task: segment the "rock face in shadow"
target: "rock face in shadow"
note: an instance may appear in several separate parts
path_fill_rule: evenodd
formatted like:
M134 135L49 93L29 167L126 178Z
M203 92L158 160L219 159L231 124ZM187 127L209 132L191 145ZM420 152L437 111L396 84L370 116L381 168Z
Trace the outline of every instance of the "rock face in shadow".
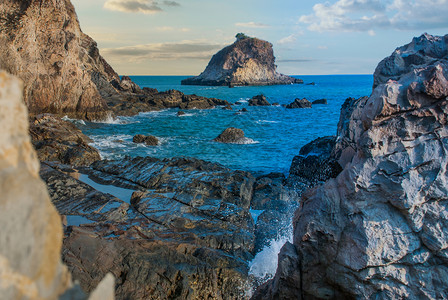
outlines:
M447 109L448 85L448 36L440 37L424 35L397 49L392 55L381 62L375 71L373 92L369 98L350 99L343 105L334 152L340 156L339 163L344 169L335 179L331 179L321 186L310 190L303 196L301 206L296 213L294 221L294 245L285 245L280 255L279 267L275 278L257 291L254 299L298 297L314 299L351 298L367 299L392 298L423 299L442 299L448 297L447 223L448 187L447 183L448 145Z
M96 161L101 159L98 150L88 145L93 141L85 135L72 123L51 115L46 114L33 117L30 121L30 133L33 145L40 161L55 161L74 166L86 166Z
M263 85L269 85L303 83L302 80L287 76L276 72L275 59L271 43L255 38L245 37L236 40L233 44L224 48L213 56L205 70L198 76L185 79L180 82L184 85L226 86Z
M16 79L4 72L0 72L0 142L0 188L1 192L0 203L0 225L2 229L0 233L0 294L2 299L65 299L87 299L86 295L72 284L70 275L60 257L62 242L62 229L60 217L50 201L46 187L39 177L39 163L30 142L28 131L28 115L22 99L22 84ZM109 292L113 290L114 282L113 278L108 277L106 281L101 284L101 291L92 293L91 300L103 299L113 300L115 296Z
M250 106L270 106L271 104L267 101L266 96L265 96L261 94L256 96L255 96L250 99L248 103L249 105Z

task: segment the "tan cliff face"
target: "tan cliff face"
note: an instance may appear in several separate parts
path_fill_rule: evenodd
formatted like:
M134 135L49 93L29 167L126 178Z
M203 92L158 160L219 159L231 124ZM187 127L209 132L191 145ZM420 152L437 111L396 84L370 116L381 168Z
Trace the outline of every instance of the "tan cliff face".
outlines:
M270 85L281 84L302 83L302 81L276 72L275 58L271 43L255 38L244 37L238 40L231 45L224 48L213 56L205 70L198 76L183 80L181 84L188 85L210 85L215 86L228 85L232 86L237 85Z
M21 78L24 83L24 99L31 114L46 112L69 115L77 118L90 119L103 118L108 110L106 103L98 92L98 87L112 93L116 92L110 83L114 79L119 82L119 77L100 55L95 42L81 31L77 17L73 6L69 0L5 0L0 2L0 68Z

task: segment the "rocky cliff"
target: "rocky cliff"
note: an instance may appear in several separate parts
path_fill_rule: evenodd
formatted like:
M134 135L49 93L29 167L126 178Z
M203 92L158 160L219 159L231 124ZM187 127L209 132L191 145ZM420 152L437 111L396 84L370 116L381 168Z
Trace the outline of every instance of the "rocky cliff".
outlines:
M21 78L24 83L24 99L31 114L43 112L66 114L78 118L92 119L103 118L108 110L106 103L100 94L108 90L112 93L116 93L115 88L109 83L114 80L120 81L119 77L100 55L96 44L90 37L82 33L73 5L67 0L28 0L24 1L14 0L0 1L0 68L5 70Z
M343 105L333 157L337 158L344 170L334 179L330 179L324 184L308 191L302 198L301 207L297 210L294 220L294 242L285 244L279 256L279 266L275 278L260 288L255 295L255 299L277 298L282 299L331 299L335 298L380 299L443 299L448 297L448 234L446 230L448 222L448 187L447 183L448 145L447 107L448 87L448 35L440 37L425 34L406 45L396 49L394 53L379 64L375 72L373 92L369 98L350 99Z
M45 185L39 177L39 163L30 142L27 123L28 115L25 106L22 101L22 84L17 80L4 72L0 72L0 137L0 225L2 229L0 233L0 299L87 299L86 295L78 288L73 286L70 275L61 261L62 231L61 219L51 202ZM89 299L93 300L104 299L110 300L114 298L113 290L114 278L108 277L97 291L93 293Z
M275 59L272 44L268 42L255 38L245 37L239 38L231 45L224 48L213 56L205 70L198 76L189 78L182 80L182 85L231 86L254 85L275 85L280 84L303 83L302 80L293 78L276 72Z

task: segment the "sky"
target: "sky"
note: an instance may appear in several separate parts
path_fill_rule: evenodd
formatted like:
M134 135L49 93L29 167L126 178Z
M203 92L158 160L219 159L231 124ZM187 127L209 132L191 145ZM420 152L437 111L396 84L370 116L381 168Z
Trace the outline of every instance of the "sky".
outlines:
M225 46L234 43L236 33L242 32L250 36L272 42L279 72L291 75L362 74L372 74L380 61L391 54L395 48L411 42L412 38L426 32L435 35L448 35L448 0L334 0L330 1L266 0L155 0L72 0L78 15L82 30L96 40L101 53L120 75L197 75L205 69L212 55Z

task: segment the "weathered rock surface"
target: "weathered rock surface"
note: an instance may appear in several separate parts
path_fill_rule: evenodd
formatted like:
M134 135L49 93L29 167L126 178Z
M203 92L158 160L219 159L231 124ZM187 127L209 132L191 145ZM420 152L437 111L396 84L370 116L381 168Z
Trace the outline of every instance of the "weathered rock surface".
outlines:
M310 108L312 107L312 103L306 99L305 98L301 99L296 98L293 102L285 106L285 107L289 109L300 108Z
M178 108L183 110L192 109L209 109L214 108L217 106L224 106L231 105L228 101L214 98L210 98L194 95L188 95L176 90L170 90L163 92L159 92L155 90L144 88L143 90L143 94L138 94L128 95L125 101L114 101L109 103L113 111L118 115L134 115L140 112L159 110L169 108Z
M250 107L251 106L269 106L271 105L267 100L265 96L261 94L262 95L258 95L251 98L248 103Z
M298 297L326 299L338 298L381 299L442 299L448 297L447 225L448 221L447 207L448 199L446 166L448 162L447 150L448 146L447 108L448 86L448 36L441 37L422 35L409 44L399 48L388 58L382 61L375 72L373 92L370 97L345 103L340 118L349 117L339 123L335 150L341 155L339 161L344 169L335 179L331 179L324 184L307 192L294 220L294 245L285 245L280 256L279 267L275 279L261 288L254 299Z
M86 295L72 284L70 275L61 261L60 255L62 243L62 229L60 217L50 201L45 185L39 178L39 163L30 142L28 131L28 115L22 99L22 85L19 81L4 72L0 72L0 137L0 188L1 192L0 203L0 225L2 229L0 233L0 298L5 299L60 299L66 297L73 299L87 299ZM115 298L110 293L114 285L114 279L109 277L106 281L101 284L101 296L96 292L88 299L95 300L104 299L111 300Z
M205 70L198 76L185 79L180 82L184 85L229 86L260 85L267 85L303 83L302 80L287 76L276 72L275 58L273 52L272 43L255 38L244 37L238 39L231 45L224 48L213 56Z
M246 291L249 287L248 263L253 257L254 252L262 249L268 240L279 234L275 231L287 227L275 217L283 219L284 212L276 213L275 206L264 200L262 206L255 204L253 194L259 199L263 197L285 202L281 183L285 177L281 174L271 174L255 179L250 173L230 170L220 165L195 159L179 158L169 159L143 158L139 157L113 161L99 161L87 168L81 168L81 172L87 172L90 178L104 185L111 184L134 190L129 203L95 190L71 176L66 175L71 169L61 165L44 166L40 175L47 182L52 199L60 212L68 217L62 258L83 289L89 292L108 271L117 278L116 295L118 299L164 299L169 298L192 299L247 299ZM249 211L250 207L260 209L272 207L259 217L259 223L256 227ZM70 224L69 217L78 216L83 218L77 227Z
M95 191L79 181L52 168L43 169L42 177L46 180L55 205L66 215L81 215L90 221L78 227L68 227L63 256L73 275L85 290L90 291L107 272L112 272L117 279L116 296L120 299L164 299L169 298L194 299L202 298L225 299L244 298L245 288L242 284L246 282L248 277L247 260L251 259L254 246L254 225L249 209L255 179L248 172L232 171L219 165L194 159L179 158L162 160L148 157L144 158L129 158L119 161L99 161L92 165L90 171L94 178L102 178L102 184L122 182L123 186L139 187L128 204L112 196Z
M158 141L157 137L151 135L147 136L140 134L133 136L133 142L136 143L143 143L150 146L157 146L159 143L159 139Z
M100 156L98 150L88 145L93 142L85 135L71 122L62 120L56 116L45 114L36 116L31 118L29 131L31 136L32 142L40 161L57 161L66 164L76 166L84 166L89 165L96 160L100 160Z
M224 143L230 143L241 144L245 143L247 139L244 134L243 130L242 130L238 128L230 127L226 129L225 129L219 136L214 139L214 141Z

